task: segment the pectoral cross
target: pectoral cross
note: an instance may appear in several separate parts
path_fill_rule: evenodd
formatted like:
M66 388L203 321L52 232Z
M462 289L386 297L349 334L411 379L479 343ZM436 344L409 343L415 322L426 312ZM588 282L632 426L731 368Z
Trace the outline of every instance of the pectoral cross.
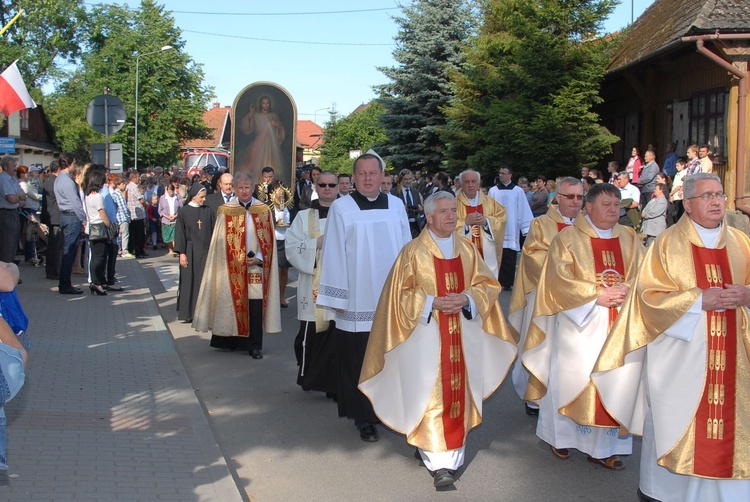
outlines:
M197 221L197 224L200 231L202 223L202 222L199 218Z

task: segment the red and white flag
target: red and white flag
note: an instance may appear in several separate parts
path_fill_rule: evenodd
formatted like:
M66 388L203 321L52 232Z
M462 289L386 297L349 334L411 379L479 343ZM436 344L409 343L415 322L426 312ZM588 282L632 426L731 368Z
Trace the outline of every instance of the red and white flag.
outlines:
M20 110L28 108L36 108L36 104L29 94L24 83L21 75L16 65L17 59L4 71L0 75L0 110L6 117Z

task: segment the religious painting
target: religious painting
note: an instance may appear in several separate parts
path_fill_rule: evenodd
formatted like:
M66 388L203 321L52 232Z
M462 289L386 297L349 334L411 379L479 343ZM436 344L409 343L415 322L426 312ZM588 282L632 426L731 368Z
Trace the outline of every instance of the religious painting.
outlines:
M290 94L279 85L269 82L256 82L244 88L235 99L233 106L233 121L231 147L232 173L251 172L256 184L261 182L261 172L264 167L273 167L277 181L281 180L286 187L291 187L294 180L294 172L296 156L296 106Z

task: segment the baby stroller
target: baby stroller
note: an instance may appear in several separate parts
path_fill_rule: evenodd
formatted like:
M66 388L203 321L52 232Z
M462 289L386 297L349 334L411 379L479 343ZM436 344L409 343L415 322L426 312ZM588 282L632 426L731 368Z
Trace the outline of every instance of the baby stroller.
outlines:
M38 252L40 240L46 245L48 238L49 230L47 225L43 224L36 213L21 211L26 220L23 233L25 237L25 246L31 246L33 251L32 256L28 261L36 267L40 267L44 265L44 258L39 256Z

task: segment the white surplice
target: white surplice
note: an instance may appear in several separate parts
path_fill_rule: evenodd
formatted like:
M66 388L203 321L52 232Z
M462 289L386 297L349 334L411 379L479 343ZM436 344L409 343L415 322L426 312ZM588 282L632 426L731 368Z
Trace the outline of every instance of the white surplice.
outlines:
M527 199L523 189L517 186L510 190L501 190L494 186L488 191L488 196L492 197L505 208L507 215L503 248L516 251L520 251L520 234L526 235L528 233L533 216Z

